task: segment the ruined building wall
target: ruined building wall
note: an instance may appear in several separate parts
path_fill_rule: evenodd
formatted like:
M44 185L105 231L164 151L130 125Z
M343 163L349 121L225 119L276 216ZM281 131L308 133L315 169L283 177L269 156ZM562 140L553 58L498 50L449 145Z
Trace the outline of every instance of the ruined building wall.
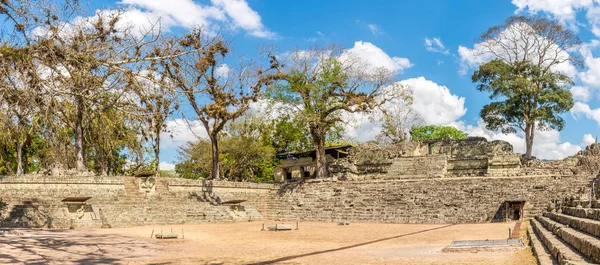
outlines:
M0 226L56 227L99 227L107 223L113 227L138 225L241 221L260 219L334 221L343 220L361 222L429 223L488 222L503 219L503 202L513 200L525 201L525 217L538 214L554 199L559 199L576 194L597 176L600 159L600 145L596 144L574 156L561 161L541 162L521 168L515 173L514 155L508 152L480 153L457 144L452 150L464 149L458 153L434 153L419 157L414 151L397 149L380 149L344 167L353 171L366 170L361 179L346 178L341 171L337 173L340 178L322 179L310 179L292 183L269 184L160 178L153 180L131 177L107 177L103 178L72 176L54 177L38 175L0 178ZM485 158L488 164L487 172L484 176L472 175L461 177L440 175L442 171L472 169ZM87 202L88 208L74 208L61 200L69 197L92 197ZM241 211L219 203L238 199L247 211ZM501 177L488 174L490 169L501 172ZM391 163L372 163L382 157ZM469 156L460 156L460 152L468 152ZM502 144L493 146L504 148Z
M71 226L78 227L101 227L104 223L114 227L122 227L139 225L237 221L263 219L261 212L268 212L266 201L270 202L273 186L268 184L225 182L162 178L155 179L152 184L142 187L140 178L130 177L107 177L103 178L85 177L59 177L26 176L22 177L6 177L0 180L0 226L48 227L67 228ZM71 197L92 197L85 202L86 206L79 210L81 205L65 203L61 200ZM219 205L219 201L246 200L239 204L245 207L245 211L232 210L229 205Z
M531 176L523 177L487 177L398 180L337 181L331 182L311 181L301 184L287 184L281 188L269 216L284 220L338 221L345 220L359 222L424 223L447 223L488 222L501 219L504 214L502 206L505 200L522 199L526 201L524 212L525 218L541 213L553 199L558 199L576 194L579 189L586 186L591 181L589 177Z

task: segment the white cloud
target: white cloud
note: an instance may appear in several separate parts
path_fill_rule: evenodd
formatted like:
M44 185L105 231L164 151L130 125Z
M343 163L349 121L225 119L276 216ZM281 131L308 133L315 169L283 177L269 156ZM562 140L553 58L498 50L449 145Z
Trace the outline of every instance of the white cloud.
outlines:
M390 71L395 72L400 72L413 66L407 58L397 57L391 57L380 48L376 46L369 42L358 41L354 43L354 47L347 50L342 54L342 57L349 56L354 56L360 59L367 64L373 69L382 67Z
M218 66L216 70L216 74L218 77L222 77L227 78L229 73L230 69L227 64L222 64Z
M594 58L590 49L586 46L581 48L581 52L584 58L584 62L587 69L583 72L579 73L579 77L582 82L587 85L596 88L600 88L600 58Z
M514 13L519 13L525 11L527 11L532 14L535 14L539 12L544 12L552 14L556 18L564 22L574 22L576 14L576 12L580 9L589 7L593 5L593 0L512 0L512 4L514 4L518 8Z
M409 108L420 116L426 124L437 125L454 125L465 114L467 110L464 106L464 98L451 94L448 88L426 79L422 77L400 81L401 84L412 90L413 98L413 103ZM345 129L346 137L363 142L375 139L376 136L381 130L382 125L378 118L364 114L359 113L357 114L345 114L344 119L349 122L345 125ZM391 109L395 107L390 105L385 108ZM402 104L393 101L391 104Z
M386 32L384 32L375 24L369 24L367 25L372 34L375 36L383 35Z
M570 111L572 115L574 118L578 118L582 116L584 116L589 119L595 120L597 123L599 127L600 125L600 109L591 109L590 106L584 103L580 102L575 102L574 106L573 107Z
M456 121L464 115L467 110L464 106L465 99L452 94L449 89L445 86L440 85L423 77L419 77L401 81L401 83L409 86L413 92L413 103L410 107L421 116L427 124L434 125L447 125Z
M572 30L577 31L579 27L583 25L590 28L588 29L596 36L600 36L600 1L594 0L513 0L512 3L518 8L514 13L521 13L526 11L532 14L536 14L540 12L545 13L552 16L560 21ZM587 23L582 23L577 21L577 12L586 12L585 18L587 19Z
M425 46L427 51L445 54L449 54L449 50L444 46L440 38L438 38L434 37L433 39L425 38Z
M222 20L226 19L222 10L213 6L203 6L191 0L178 0L164 1L142 0L123 0L119 3L131 7L140 9L148 14L158 15L158 16L172 20L185 27L204 26L208 26L210 20Z
M210 0L214 5L223 9L228 17L232 18L233 22L235 26L243 29L253 36L264 38L271 38L276 37L274 33L265 28L261 21L260 15L255 11L249 7L248 3L244 0Z
M596 142L596 139L590 134L585 134L583 137L582 144L585 148L586 147Z
M590 96L589 90L587 87L579 86L573 86L570 90L573 96L573 99L576 100L585 102L589 101L591 97Z
M166 162L160 162L159 165L159 170L175 170L175 164L170 163Z
M176 148L184 145L188 142L192 142L197 140L200 138L208 139L207 133L203 125L198 121L190 121L189 124L183 119L174 119L166 122L167 127L166 132L161 132L161 148Z
M250 35L262 38L272 38L276 35L267 29L262 23L260 15L250 7L245 0L211 0L212 5L203 5L191 0L176 0L166 1L144 0L123 0L118 3L124 5L127 9L129 23L137 25L143 25L154 24L160 17L162 29L168 30L172 27L181 26L186 28L190 28L200 26L209 32L217 29L221 24L230 25L232 29L241 28Z
M322 37L323 37L326 35L319 31L315 32L318 33L316 34Z

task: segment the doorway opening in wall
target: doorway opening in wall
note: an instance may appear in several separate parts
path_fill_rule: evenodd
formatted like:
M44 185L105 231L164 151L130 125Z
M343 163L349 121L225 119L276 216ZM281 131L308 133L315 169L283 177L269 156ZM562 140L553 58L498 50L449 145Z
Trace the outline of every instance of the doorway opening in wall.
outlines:
M520 221L523 219L524 207L525 203L526 203L524 199L509 199L511 200L506 200L504 205L505 211L505 221Z
M292 179L292 174L290 173L290 169L286 169L285 172L285 180L287 181L291 181Z

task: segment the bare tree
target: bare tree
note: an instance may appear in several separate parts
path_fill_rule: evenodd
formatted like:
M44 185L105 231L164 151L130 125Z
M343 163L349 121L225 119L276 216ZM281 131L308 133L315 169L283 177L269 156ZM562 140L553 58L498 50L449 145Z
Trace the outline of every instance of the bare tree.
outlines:
M257 100L263 87L269 85L279 77L275 70L278 66L276 61L271 58L271 65L262 71L254 64L240 60L240 65L236 67L230 67L224 64L225 57L229 52L228 45L222 40L218 36L210 39L204 35L201 30L194 30L178 41L173 42L170 50L186 51L187 55L174 57L164 63L165 74L175 85L188 101L200 121L206 130L211 143L212 159L212 179L220 179L219 154L219 136L228 122L236 119L245 113L250 107L250 103Z

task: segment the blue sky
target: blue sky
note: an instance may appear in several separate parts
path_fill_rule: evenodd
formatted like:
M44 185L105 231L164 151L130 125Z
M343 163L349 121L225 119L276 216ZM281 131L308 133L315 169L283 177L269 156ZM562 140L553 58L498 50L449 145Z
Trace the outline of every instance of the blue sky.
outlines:
M585 50L581 51L586 61L585 66L571 73L577 86L576 108L563 116L568 123L563 131L538 132L533 154L542 158L556 159L574 154L589 144L598 133L600 118L598 91L600 87L600 71L599 46L600 5L590 0L501 0L487 1L473 0L451 1L426 0L416 1L351 1L334 0L326 1L312 0L302 1L248 0L173 0L167 1L145 0L123 0L119 1L95 1L89 4L91 9L112 9L119 7L128 11L130 22L142 24L160 17L166 30L175 33L185 32L192 25L202 24L209 29L224 28L224 36L232 40L234 53L244 55L255 55L258 48L264 45L276 45L281 53L298 48L304 49L316 44L325 45L335 43L356 51L372 63L393 68L399 74L395 77L413 89L417 103L415 110L425 116L428 123L455 126L475 136L506 140L513 144L518 152L524 152L524 141L520 135L506 135L485 130L479 118L479 110L490 101L486 94L477 91L469 78L476 66L474 57L459 52L459 46L466 52L474 47L476 38L490 27L501 24L508 17L515 14L547 16L557 20L578 33L585 45ZM164 168L170 168L176 161L176 147L194 137L184 123L174 120L168 125L174 132L174 139L164 139L161 158ZM376 134L378 124L364 121L349 129L356 140L369 140ZM196 135L204 135L200 128L196 128Z

